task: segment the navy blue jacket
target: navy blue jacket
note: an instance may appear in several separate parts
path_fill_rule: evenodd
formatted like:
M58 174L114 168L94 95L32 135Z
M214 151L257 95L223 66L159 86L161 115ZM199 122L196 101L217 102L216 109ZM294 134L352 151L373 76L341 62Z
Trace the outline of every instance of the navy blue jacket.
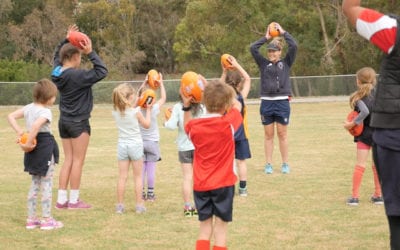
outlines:
M51 77L53 82L56 84L60 94L60 102L59 106L60 112L60 120L71 121L82 121L90 118L90 114L93 108L93 98L92 87L93 85L107 76L108 71L105 65L95 51L93 51L87 56L93 65L93 68L89 70L70 68L62 71L62 65L60 61L59 51L64 44L68 43L68 40L64 39L56 48L54 56L54 66Z
M291 96L292 92L290 80L290 68L294 63L297 51L297 44L293 37L286 31L283 36L288 45L288 49L287 53L285 57L274 64L262 55L259 50L261 46L267 42L267 39L264 37L255 42L251 44L250 50L252 55L256 62L260 70L260 82L261 80L260 95L262 97Z

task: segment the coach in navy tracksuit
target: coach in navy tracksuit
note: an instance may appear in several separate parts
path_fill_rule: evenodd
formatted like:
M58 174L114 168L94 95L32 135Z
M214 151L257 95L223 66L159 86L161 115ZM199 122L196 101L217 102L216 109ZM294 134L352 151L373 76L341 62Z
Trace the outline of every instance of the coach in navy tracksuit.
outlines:
M261 101L260 112L262 124L264 125L264 136L265 138L264 145L266 161L265 169L265 173L272 174L273 170L272 165L272 159L274 132L276 126L282 161L282 173L288 174L290 170L288 163L288 152L287 125L289 124L290 110L289 98L292 94L291 90L290 75L290 69L295 60L297 49L297 44L293 37L287 32L276 22L276 27L288 45L288 49L285 57L281 59L283 46L281 37L275 38L267 45L268 54L265 58L259 51L260 47L266 43L271 37L269 33L269 26L265 36L252 44L250 49L252 55L260 69L260 91Z

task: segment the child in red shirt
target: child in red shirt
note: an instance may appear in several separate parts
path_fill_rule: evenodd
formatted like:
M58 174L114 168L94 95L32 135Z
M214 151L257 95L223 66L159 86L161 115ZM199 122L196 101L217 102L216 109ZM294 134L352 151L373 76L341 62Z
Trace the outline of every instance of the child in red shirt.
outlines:
M225 84L219 81L212 81L205 87L203 100L207 113L199 118L193 120L190 112L184 112L184 118L185 130L195 147L193 167L194 198L200 222L200 231L198 239L196 243L196 249L209 249L211 237L213 233L215 240L213 249L227 249L226 245L227 225L232 219L234 188L237 178L234 172L235 149L234 132L238 129L242 122L242 117L240 113L241 105L235 98L235 94L232 88ZM189 111L191 99L186 97L181 93L184 111Z

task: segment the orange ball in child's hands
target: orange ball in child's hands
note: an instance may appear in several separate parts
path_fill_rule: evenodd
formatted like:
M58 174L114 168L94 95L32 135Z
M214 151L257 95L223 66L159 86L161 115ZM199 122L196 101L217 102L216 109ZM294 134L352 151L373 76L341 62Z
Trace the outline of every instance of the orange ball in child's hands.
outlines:
M349 133L353 136L359 136L363 132L364 126L362 122L361 124L353 126L350 130L349 128ZM352 111L348 114L347 119L348 120L346 121L351 122L358 116L358 112L356 111Z
M160 81L161 78L159 72L157 70L153 69L149 70L147 75L148 77L148 84L152 89L156 90L160 85L159 81Z
M280 35L280 32L277 27L277 23L275 22L273 22L269 24L269 34L271 37L275 37Z
M232 55L228 54L223 54L221 57L221 62L224 68L227 69L233 69L233 67L230 61L229 62L229 57Z
M68 39L69 43L70 43L74 46L80 49L83 49L81 43L84 44L85 44L88 39L89 41L89 37L85 34L81 32L77 31L74 31L70 32L67 39Z
M28 133L24 133L19 139L19 143L22 144L26 144L28 139L29 134ZM36 145L37 143L36 139L33 140L33 145Z

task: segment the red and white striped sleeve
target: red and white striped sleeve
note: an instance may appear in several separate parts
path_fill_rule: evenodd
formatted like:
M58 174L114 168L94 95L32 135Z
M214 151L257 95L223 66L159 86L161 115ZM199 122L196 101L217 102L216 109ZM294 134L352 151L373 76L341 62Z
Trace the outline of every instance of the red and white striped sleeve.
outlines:
M362 11L356 22L356 28L358 33L380 49L387 54L390 54L394 46L396 41L397 25L397 20L394 18L371 9L366 9Z

